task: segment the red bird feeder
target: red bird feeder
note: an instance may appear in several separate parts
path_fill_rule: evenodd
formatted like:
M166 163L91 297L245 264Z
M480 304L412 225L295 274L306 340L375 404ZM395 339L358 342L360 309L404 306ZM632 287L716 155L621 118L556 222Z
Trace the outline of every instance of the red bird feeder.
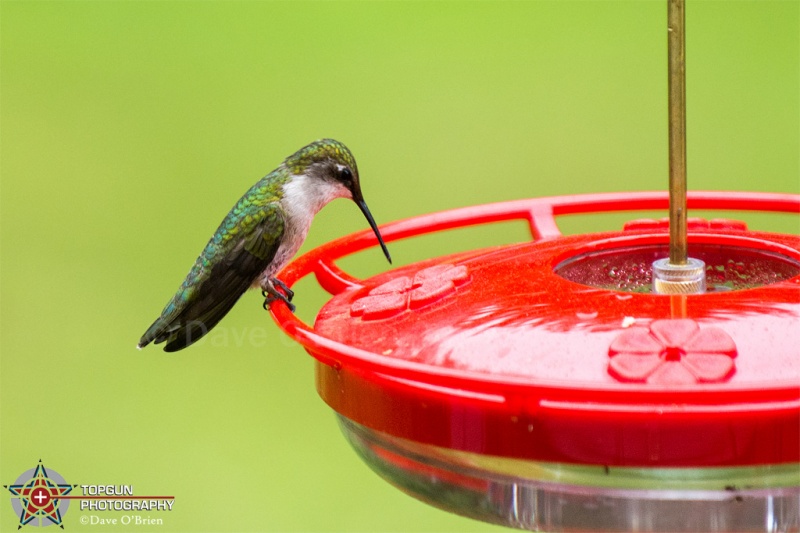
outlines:
M461 209L388 224L381 233L390 241L470 225L520 219L529 223L534 241L436 257L362 280L344 273L334 261L372 245L373 235L364 232L332 242L297 259L279 275L289 286L310 273L333 295L310 328L280 304L272 312L280 327L316 358L317 388L322 398L337 412L345 435L367 464L392 484L434 506L482 520L520 528L551 531L746 532L800 532L800 236L750 231L741 221L687 219L687 208L800 213L800 195L686 191L685 13L683 0L668 0L669 193L600 194L533 199ZM669 208L669 220L633 220L622 231L562 236L555 221L558 215Z
M669 255L668 222L636 219L615 232L562 236L555 221L558 215L669 208L667 193L626 193L542 198L464 208L388 224L381 228L387 242L465 226L520 219L529 223L533 241L459 253L397 268L364 280L343 273L335 261L375 244L369 231L333 241L298 258L279 275L290 286L311 273L333 297L320 311L312 329L281 305L273 306L273 318L315 358L319 396L338 413L345 436L365 461L385 479L423 501L466 516L520 528L555 531L799 531L800 520L800 236L751 231L741 221L688 219L688 254L705 262L706 292L697 294L659 294L651 290L652 261ZM688 208L800 213L800 195L690 191Z

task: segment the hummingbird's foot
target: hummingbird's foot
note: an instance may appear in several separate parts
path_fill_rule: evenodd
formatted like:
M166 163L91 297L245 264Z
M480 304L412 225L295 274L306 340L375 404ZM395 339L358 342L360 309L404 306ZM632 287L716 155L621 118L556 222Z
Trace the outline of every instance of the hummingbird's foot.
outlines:
M275 278L270 278L268 287L262 290L262 294L265 298L263 305L264 310L269 310L270 305L276 301L283 301L292 312L295 312L296 308L294 304L290 303L295 293L281 281ZM282 290L287 294L285 294L276 289L273 284L278 286Z
M277 278L270 278L270 282L275 286L276 285L284 292L289 301L293 300L294 295L294 291L293 291L283 282Z

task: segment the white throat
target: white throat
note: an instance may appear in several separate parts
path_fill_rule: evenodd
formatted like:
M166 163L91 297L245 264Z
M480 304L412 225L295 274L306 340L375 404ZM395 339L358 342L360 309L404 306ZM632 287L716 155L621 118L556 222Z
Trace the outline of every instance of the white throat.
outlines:
M345 186L337 182L310 177L304 174L291 177L290 181L283 185L283 197L281 201L282 206L289 220L302 226L310 226L311 220L323 207L336 198L352 198L351 193ZM300 222L308 220L306 225Z
M289 182L283 185L283 197L280 202L285 216L284 236L273 260L255 282L254 286L266 287L269 282L269 278L274 275L295 255L302 245L306 237L314 217L326 204L337 198L351 198L352 194L345 186L339 183L310 177L304 174L293 176Z

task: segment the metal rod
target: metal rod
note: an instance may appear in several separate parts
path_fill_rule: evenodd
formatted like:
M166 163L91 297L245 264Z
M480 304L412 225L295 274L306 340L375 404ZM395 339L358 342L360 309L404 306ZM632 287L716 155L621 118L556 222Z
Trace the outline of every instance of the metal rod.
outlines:
M670 264L683 265L687 263L687 226L686 203L687 180L686 175L686 134L685 61L685 7L684 0L668 0L668 80L669 140L670 242Z
M685 66L685 7L684 0L668 0L668 75L669 141L670 239L670 249L669 258L658 259L653 264L653 292L660 294L698 294L706 291L706 275L704 262L698 259L687 257L687 211L686 147Z

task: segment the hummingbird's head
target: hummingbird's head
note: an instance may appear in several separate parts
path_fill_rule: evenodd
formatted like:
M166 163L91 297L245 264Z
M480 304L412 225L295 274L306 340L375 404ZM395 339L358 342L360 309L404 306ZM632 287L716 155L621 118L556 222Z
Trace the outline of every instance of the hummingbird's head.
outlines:
M318 198L316 202L319 206L317 210L330 201L339 197L350 198L358 205L376 236L387 259L391 264L391 257L375 222L366 204L361 190L356 162L350 150L342 143L333 139L322 139L307 145L285 160L285 164L294 175L303 176L308 190L305 194Z

